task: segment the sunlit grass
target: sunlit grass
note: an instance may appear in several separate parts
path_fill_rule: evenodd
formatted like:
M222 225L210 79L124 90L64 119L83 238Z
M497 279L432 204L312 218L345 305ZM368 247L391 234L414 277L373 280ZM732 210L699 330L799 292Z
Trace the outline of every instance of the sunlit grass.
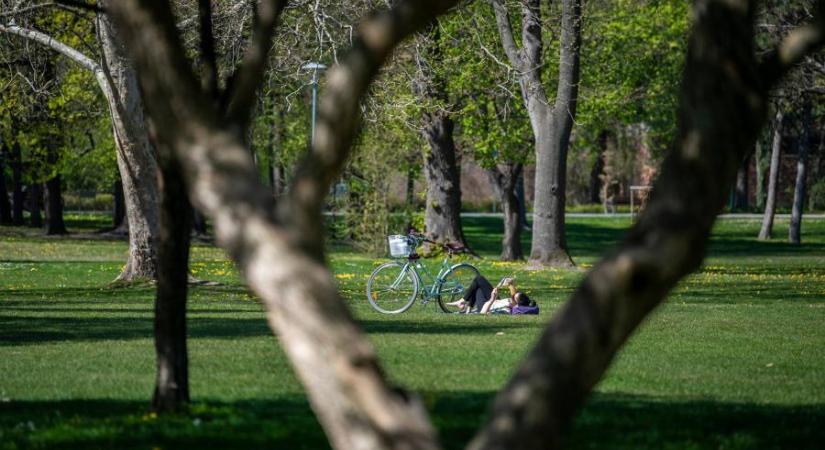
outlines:
M220 283L216 286L194 286L188 304L193 407L189 413L161 418L149 413L148 402L153 388L152 286L111 287L126 257L127 244L93 236L94 221L73 228L82 234L63 239L44 238L31 231L0 227L0 448L319 448L326 442L281 349L266 324L261 306L242 284L241 277L219 249L199 242L193 250L192 271L197 278ZM710 258L698 273L686 279L631 339L581 415L570 439L571 448L819 448L825 438L825 283L825 222L806 222L803 247L753 240L759 224L753 221L723 221L715 231ZM581 271L531 271L524 264L497 262L500 223L492 219L473 219L466 222L470 244L486 257L476 263L492 280L514 273L520 285L539 301L543 313L536 317L471 317L439 314L435 305L416 305L401 316L384 316L371 311L363 295L366 278L381 258L344 251L331 252L330 259L342 294L377 349L390 380L420 393L449 448L460 448L482 421L488 403L557 309L585 274ZM591 266L602 252L617 242L630 222L626 219L570 219L569 236L573 257L583 266ZM780 222L777 237L787 232ZM435 269L440 259L426 262Z

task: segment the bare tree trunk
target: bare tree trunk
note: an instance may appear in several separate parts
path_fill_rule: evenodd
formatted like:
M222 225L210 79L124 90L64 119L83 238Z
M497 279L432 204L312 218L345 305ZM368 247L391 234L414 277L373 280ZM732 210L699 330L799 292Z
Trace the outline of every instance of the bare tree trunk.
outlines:
M454 138L454 123L448 110L449 101L445 81L432 66L443 63L443 56L440 39L440 30L438 24L433 24L428 32L420 35L422 51L416 51L416 61L418 68L414 82L414 91L424 104L435 104L435 110L426 111L423 115L422 134L429 145L429 151L424 154L424 170L427 183L427 193L425 215L425 226L428 237L436 242L448 242L465 243L460 215L461 205L460 170Z
M755 144L754 164L755 166L755 180L756 190L755 194L756 200L756 208L760 210L764 210L765 204L765 190L764 169L765 171L764 162L765 157L764 152L764 147L762 144L762 140L758 138Z
M161 166L162 170L162 181L160 245L158 251L158 278L155 305L154 327L155 345L157 360L156 383L152 404L154 411L165 412L179 410L189 402L188 359L186 329L186 304L188 287L190 242L192 213L183 179L183 174L177 161L163 158Z
M807 168L810 145L811 111L811 103L809 99L805 99L801 116L800 133L798 139L798 151L797 170L794 193L792 211L789 230L789 242L792 244L801 244L801 228L803 209L806 198Z
M12 217L11 204L9 200L8 192L6 184L5 163L8 151L8 148L5 142L2 142L2 147L0 147L0 224L7 225L13 223Z
M572 266L573 263L568 253L565 232L566 182L567 155L570 136L576 111L578 90L581 38L581 0L562 0L562 15L558 85L555 105L550 113L549 133L541 132L537 134L536 185L534 213L533 236L530 260L533 264L556 266Z
M42 199L43 195L41 183L34 183L30 185L27 197L29 206L30 216L30 222L29 226L35 228L43 228L42 207Z
M520 240L522 228L519 211L519 203L516 193L517 182L523 170L523 165L519 163L508 163L499 165L488 170L494 189L500 200L504 216L504 233L502 243L502 251L500 257L501 261L511 261L520 260L524 258Z
M521 0L522 18L522 31L521 48L516 43L507 7L502 0L494 0L493 5L502 45L510 63L518 71L522 96L530 119L535 141L536 167L533 231L530 263L537 266L549 266L572 267L573 263L568 253L565 234L566 171L568 146L577 104L581 35L581 0L563 0L559 64L559 77L554 105L550 107L541 77L542 55L542 22L540 0Z
M749 207L749 200L748 183L749 179L748 174L751 158L749 154L743 161L737 172L735 188L734 205L733 209L738 211L745 210Z
M444 115L436 113L425 126L425 134L430 146L430 150L424 157L424 170L427 183L427 193L425 219L426 232L430 239L439 242L454 242L465 243L460 215L461 203L460 181L455 146L452 135L454 126L452 120Z
M758 237L759 240L766 240L771 238L772 234L776 205L776 200L779 172L783 126L783 112L778 107L774 121L770 166L766 203L764 211L762 225Z
M46 182L46 192L47 200L46 219L45 234L50 235L62 235L68 233L65 224L63 214L63 205L61 181L61 175L57 174Z
M126 265L117 280L126 282L147 279L157 279L157 247L159 239L159 212L157 180L158 172L154 149L150 146L143 110L143 105L135 72L107 15L98 14L98 34L104 57L104 71L111 88L107 97L113 128L117 153L117 161L122 182L129 234L129 253ZM111 0L100 2L104 9Z

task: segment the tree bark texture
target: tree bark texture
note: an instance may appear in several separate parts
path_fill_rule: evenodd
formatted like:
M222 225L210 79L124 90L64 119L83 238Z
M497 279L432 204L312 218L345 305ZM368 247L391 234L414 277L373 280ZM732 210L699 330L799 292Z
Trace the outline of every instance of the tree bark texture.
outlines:
M117 161L122 182L129 233L129 256L126 264L117 281L131 281L143 279L157 279L157 249L159 238L159 197L157 183L158 172L155 153L149 141L137 77L109 17L104 14L98 14L98 33L104 56L103 76L109 86L107 99L111 116L117 153ZM110 0L100 2L105 9Z
M6 160L8 152L8 148L4 142L0 148L0 224L9 225L13 223L12 216L12 209L6 184L6 171L5 173Z
M488 170L492 185L501 203L504 217L504 233L502 241L502 251L499 259L506 261L522 260L524 256L521 245L522 222L521 224L519 202L516 192L518 181L523 171L523 164L517 163L510 163L497 166Z
M443 63L439 26L433 23L428 32L420 34L421 48L416 54L416 61L418 68L414 82L414 89L421 102L427 106L422 118L422 135L429 145L429 152L424 153L424 170L427 187L425 214L425 227L428 237L437 242L450 242L466 244L460 218L461 204L460 169L454 137L455 126L449 111L450 107L445 81L435 67Z
M800 131L798 139L798 150L797 169L792 210L789 231L789 242L792 244L801 244L801 229L803 210L806 199L806 189L808 160L810 151L811 105L810 99L805 99L801 113L800 124Z
M63 214L63 205L61 179L60 174L57 174L45 182L46 188L46 194L47 200L45 232L46 235L62 235L68 233L65 224Z
M714 221L729 193L739 165L747 152L752 150L765 115L769 89L805 52L798 49L800 44L811 50L822 43L825 25L819 17L816 22L817 32L793 33L781 45L779 50L759 62L754 54L753 21L756 2L745 0L697 0L694 4L694 23L681 90L679 128L674 147L666 159L654 187L656 194L620 246L592 269L570 299L555 316L508 384L497 396L490 419L470 445L471 450L512 448L527 449L560 448L563 433L593 387L605 373L615 354L644 319L682 278L700 266Z
M780 164L783 123L784 116L782 110L777 108L773 126L773 134L771 148L771 156L766 200L762 223L758 237L759 240L766 240L771 239L772 235L776 206L776 202Z
M521 48L516 43L507 8L502 0L492 0L501 41L510 63L519 74L521 93L527 109L535 139L536 171L534 206L533 234L530 261L533 265L546 266L572 267L573 263L568 253L565 234L566 172L566 162L570 135L576 112L579 78L581 35L581 0L563 0L559 64L559 77L555 102L551 108L541 79L542 31L540 0L521 0L522 14L522 31Z
M42 202L43 192L41 183L34 183L29 185L29 188L27 197L30 215L30 221L29 226L33 228L42 228L44 224L42 214Z
M755 146L754 160L755 168L755 182L756 190L755 194L756 202L756 208L760 210L764 210L765 203L764 168L764 148L762 144L761 139L757 139Z
M267 308L267 317L306 388L311 402L335 449L436 449L435 434L419 401L392 388L379 367L374 350L352 318L336 289L335 281L324 262L321 213L326 194L346 162L358 125L360 100L397 43L452 6L453 1L397 1L391 12L375 14L361 24L351 52L327 73L327 87L321 100L313 148L299 167L276 216L271 191L259 181L250 155L234 128L226 124L222 112L209 102L193 73L178 36L168 4L123 0L111 3L108 10L115 19L139 70L147 109L156 125L159 142L168 146L181 163L189 193L195 205L208 214L214 225L217 242L227 250ZM258 3L258 24L270 22L270 31L252 32L252 46L269 50L272 26L284 3L272 0ZM228 105L239 104L231 93ZM240 74L240 78L256 78L255 74ZM250 65L247 70L264 70Z
M425 217L425 229L429 238L437 242L449 242L464 243L465 239L463 233L460 216L461 202L460 181L455 144L453 138L453 121L443 113L434 113L425 126L424 132L431 150L424 155L424 169L427 186Z
M156 383L152 403L153 409L160 412L177 411L184 407L190 401L188 377L188 358L186 328L186 309L189 269L189 257L192 213L181 169L177 161L166 156L161 160L162 180L160 244L158 250L158 272L155 304L154 331L156 355Z

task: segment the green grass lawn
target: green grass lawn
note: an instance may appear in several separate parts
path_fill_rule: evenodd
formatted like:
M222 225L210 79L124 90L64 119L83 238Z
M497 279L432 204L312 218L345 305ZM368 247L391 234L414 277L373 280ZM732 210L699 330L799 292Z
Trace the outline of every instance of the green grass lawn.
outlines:
M194 276L222 284L192 287L189 306L190 368L193 404L189 413L159 418L148 411L155 369L152 335L152 290L149 286L113 287L109 284L125 261L126 243L98 239L92 234L49 239L27 230L0 227L0 449L33 448L326 448L326 441L280 348L265 324L263 311L219 249L199 243L192 252ZM728 219L718 225L704 269L686 280L630 341L577 420L568 441L570 448L635 449L813 449L825 446L825 237L825 221L805 222L802 247L784 244L788 223L777 224L777 242L755 242L758 222ZM484 418L490 400L583 273L562 271L529 272L520 264L496 262L502 224L494 218L467 219L468 240L485 258L477 264L492 279L512 273L544 310L536 317L439 315L434 305L417 305L399 317L374 314L363 297L365 280L379 259L338 249L330 257L345 297L374 344L391 379L422 394L447 448L461 448ZM586 268L622 236L629 219L571 219L568 234L573 258ZM72 230L88 233L107 219L82 216L69 218Z

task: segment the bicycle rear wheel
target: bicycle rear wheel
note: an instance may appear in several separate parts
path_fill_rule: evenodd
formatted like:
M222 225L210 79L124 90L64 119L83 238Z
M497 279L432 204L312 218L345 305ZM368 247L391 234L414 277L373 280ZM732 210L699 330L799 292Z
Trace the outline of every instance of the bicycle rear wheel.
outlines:
M386 314L396 314L404 312L412 306L417 296L419 287L418 278L411 267L396 261L392 261L381 265L374 270L369 279L366 289L367 298L370 304L376 311Z
M443 281L439 287L438 303L442 310L447 313L451 313L459 311L459 307L453 303L463 298L464 294L466 290L480 273L476 267L466 263L462 263L452 267L446 274Z

